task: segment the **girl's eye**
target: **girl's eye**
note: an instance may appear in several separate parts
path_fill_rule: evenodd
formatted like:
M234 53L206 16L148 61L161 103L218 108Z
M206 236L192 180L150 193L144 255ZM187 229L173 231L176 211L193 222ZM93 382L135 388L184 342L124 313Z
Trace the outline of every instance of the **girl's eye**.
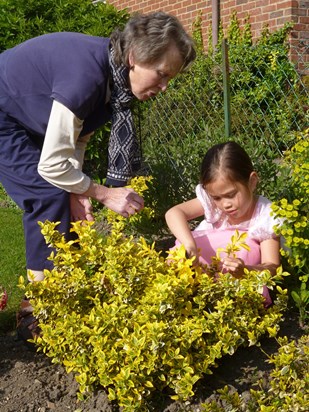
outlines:
M223 198L230 199L234 198L236 196L237 192L232 192L234 193L227 194L223 196ZM220 201L221 199L221 197L211 196L212 200L216 202Z
M164 78L168 77L166 73L159 71L157 71L158 76L163 79Z

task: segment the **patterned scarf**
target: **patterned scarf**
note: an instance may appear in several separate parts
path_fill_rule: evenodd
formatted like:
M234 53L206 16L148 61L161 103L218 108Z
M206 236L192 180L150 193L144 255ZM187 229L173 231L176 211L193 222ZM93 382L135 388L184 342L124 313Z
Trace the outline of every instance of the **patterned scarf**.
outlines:
M133 172L140 168L141 159L138 142L137 142L132 113L130 108L130 104L133 100L134 96L128 86L129 69L125 65L117 66L114 60L114 51L111 46L110 53L110 65L112 77L111 82L111 99L110 99L112 110L112 124L108 149L108 166L106 184L116 186L124 186L128 180L132 177Z

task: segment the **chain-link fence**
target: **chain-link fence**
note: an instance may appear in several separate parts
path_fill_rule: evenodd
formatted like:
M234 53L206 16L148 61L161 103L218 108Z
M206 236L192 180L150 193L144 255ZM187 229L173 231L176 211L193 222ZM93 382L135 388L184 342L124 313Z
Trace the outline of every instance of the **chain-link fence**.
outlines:
M173 81L166 93L159 96L152 102L143 104L139 119L142 146L146 167L155 178L155 193L151 194L156 200L158 209L162 203L162 212L175 203L190 198L199 179L200 163L207 149L214 144L228 140L235 140L242 144L250 155L260 175L260 193L276 199L281 190L276 185L276 176L278 172L278 163L284 151L294 144L297 132L308 128L308 109L309 103L308 76L300 75L289 58L289 52L275 47L262 49L252 46L248 53L248 47L230 46L228 52L228 67L224 67L222 57L224 48L212 56L206 55L198 60L191 72ZM298 56L298 61L309 70L308 63L309 43ZM293 50L294 57L298 50Z

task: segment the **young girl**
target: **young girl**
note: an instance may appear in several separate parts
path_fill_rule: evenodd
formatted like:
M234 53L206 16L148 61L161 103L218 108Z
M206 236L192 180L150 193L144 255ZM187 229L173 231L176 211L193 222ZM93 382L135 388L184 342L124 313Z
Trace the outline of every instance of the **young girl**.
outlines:
M274 225L278 223L271 215L271 201L254 193L259 179L251 161L244 149L235 142L231 141L216 145L208 150L203 160L201 170L200 183L196 188L196 198L175 206L168 210L165 216L168 227L177 239L176 246L183 244L189 257L196 257L197 262L210 264L212 256L216 256L217 249L226 247L237 228L239 233L247 232L248 236L245 241L250 248L250 252L242 248L238 253L236 258L221 255L222 271L229 272L236 277L243 277L245 268L252 270L259 270L268 269L273 275L280 264L280 242L273 229ZM193 232L189 229L188 221L204 216L203 220Z

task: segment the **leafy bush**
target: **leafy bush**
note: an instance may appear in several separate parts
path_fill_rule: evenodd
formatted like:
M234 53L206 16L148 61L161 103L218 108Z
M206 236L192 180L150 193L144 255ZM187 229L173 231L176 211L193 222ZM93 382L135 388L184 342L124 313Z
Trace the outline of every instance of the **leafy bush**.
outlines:
M284 192L285 196L278 201L273 203L273 211L276 216L283 220L283 224L276 229L277 233L283 237L285 241L284 249L282 248L281 253L293 273L299 276L300 286L297 290L292 291L292 296L296 303L300 311L300 320L302 324L308 319L309 291L307 287L309 276L309 211L308 206L309 184L309 128L303 132L297 134L298 142L288 151L286 151L280 167L280 184Z
M251 134L251 130L260 135L260 139L272 146L273 150L281 152L291 145L286 139L288 132L295 129L295 123L300 126L305 124L303 104L305 104L305 100L301 98L301 87L298 75L294 65L289 59L289 49L287 37L293 24L288 22L280 29L272 33L266 27L257 41L253 44L249 24L247 23L243 31L239 31L239 23L235 14L232 18L228 33L231 93L231 104L236 115L232 117L232 127L239 131L245 128L246 133Z
M227 386L218 391L220 397L215 401L208 402L203 405L202 412L224 412L228 411L265 412L307 412L309 401L308 389L309 373L308 368L309 346L309 335L303 335L297 343L294 339L289 343L287 337L278 338L278 342L280 346L277 353L269 357L268 362L274 365L274 369L270 373L270 378L266 384L264 379L260 379L258 383L260 389L256 390L252 389L249 397L242 398L236 391L231 391Z
M289 59L287 36L292 26L288 22L283 28L272 33L265 28L260 37L253 44L251 29L248 21L241 31L237 14L233 14L225 36L228 42L231 112L231 136L226 137L224 119L222 52L221 41L225 37L222 29L220 33L219 43L215 51L211 45L211 36L207 46L208 52L204 53L204 46L201 41L199 22L197 20L194 34L198 47L198 56L189 72L172 81L166 93L158 96L155 100L146 103L141 124L145 142L144 147L145 159L154 178L152 187L149 193L154 199L166 199L157 203L158 215L164 215L164 210L193 196L198 177L201 161L207 149L214 144L232 139L244 146L253 160L260 177L260 193L273 200L280 196L280 187L277 183L277 163L283 152L294 144L292 130L301 130L308 121L305 110L307 103L308 95L294 66Z
M187 399L194 394L194 384L206 373L210 373L219 358L227 354L232 354L241 345L254 345L263 334L276 335L286 300L286 291L275 285L285 274L279 271L273 279L268 271L248 273L245 279L235 279L229 274L219 274L214 278L185 258L184 247L176 251L167 260L141 237L137 240L124 234L131 223L123 218L114 218L110 212L111 232L103 238L92 228L92 223L78 222L72 224L72 230L79 236L75 241L65 242L64 238L56 229L57 223L46 222L41 224L46 241L58 252L52 255L54 270L45 272L45 281L31 283L26 286L26 294L30 297L42 329L42 335L36 343L56 363L62 363L68 372L73 371L80 386L80 397L99 385L108 389L109 399L115 400L127 411L145 410L147 403L153 393L168 387L174 392L173 399ZM274 305L268 309L264 308L262 295L258 292L264 284L277 289L278 295ZM138 179L132 187L143 190L144 186Z
M117 11L115 7L101 2L94 4L89 0L29 0L26 2L22 0L3 0L0 4L0 27L2 35L0 39L0 52L12 47L30 38L47 33L59 31L70 31L108 37L111 32L118 26L122 27L128 17L127 11Z

